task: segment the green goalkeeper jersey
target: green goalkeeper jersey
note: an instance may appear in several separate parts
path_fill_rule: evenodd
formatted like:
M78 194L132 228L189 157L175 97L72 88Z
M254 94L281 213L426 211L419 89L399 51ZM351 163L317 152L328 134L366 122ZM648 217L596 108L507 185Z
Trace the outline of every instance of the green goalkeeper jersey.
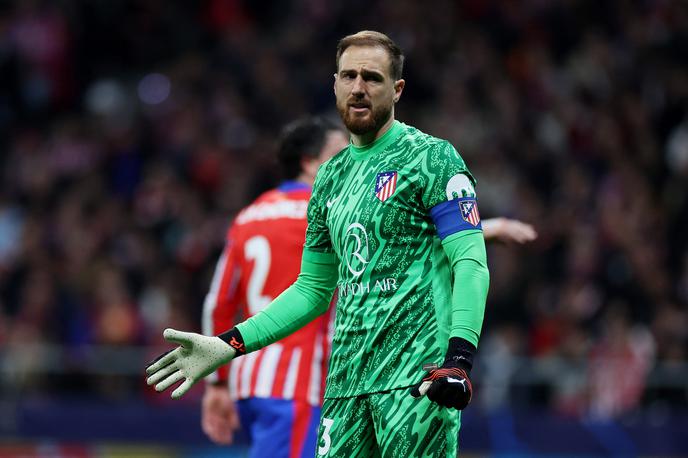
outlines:
M305 245L306 250L328 253L334 252L339 260L338 287L334 337L325 398L340 398L410 386L417 383L424 362L442 363L449 336L452 300L452 273L430 212L434 206L462 196L452 195L451 181L464 180L472 190L474 180L461 157L450 143L426 134L396 120L389 130L372 144L362 147L351 145L323 165L318 173L308 211L308 226ZM467 212L464 219L469 220L472 212ZM472 215L479 222L476 208Z

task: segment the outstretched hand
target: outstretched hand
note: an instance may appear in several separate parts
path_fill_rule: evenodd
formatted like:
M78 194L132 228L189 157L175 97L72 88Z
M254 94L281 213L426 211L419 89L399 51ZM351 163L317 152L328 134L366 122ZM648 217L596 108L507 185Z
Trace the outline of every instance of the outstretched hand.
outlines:
M539 236L533 226L518 220L501 217L487 219L482 221L483 233L486 240L489 241L494 240L505 243L515 243L522 244L533 241Z
M235 356L236 352L232 347L218 337L210 337L199 334L179 331L167 328L162 335L167 341L178 344L178 347L159 356L146 367L147 385L155 385L156 391L160 392L165 390L180 381L185 380L178 388L173 391L171 397L177 399L184 395L196 382L212 372L220 366L228 362Z

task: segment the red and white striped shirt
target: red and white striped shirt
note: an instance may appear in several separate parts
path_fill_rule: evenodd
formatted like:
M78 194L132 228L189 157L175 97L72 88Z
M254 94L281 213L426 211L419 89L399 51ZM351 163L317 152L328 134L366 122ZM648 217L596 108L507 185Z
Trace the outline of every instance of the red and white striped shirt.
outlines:
M296 182L287 182L278 188L265 193L238 214L228 232L225 248L218 262L210 290L206 297L203 314L203 332L207 335L216 335L232 328L238 315L245 319L256 314L296 280L299 273L307 223L306 211L311 192L310 187ZM293 334L269 346L236 359L229 367L223 367L208 377L210 382L223 382L228 380L232 399L243 399L252 397L302 400L314 406L321 406L330 347L332 306L329 311Z

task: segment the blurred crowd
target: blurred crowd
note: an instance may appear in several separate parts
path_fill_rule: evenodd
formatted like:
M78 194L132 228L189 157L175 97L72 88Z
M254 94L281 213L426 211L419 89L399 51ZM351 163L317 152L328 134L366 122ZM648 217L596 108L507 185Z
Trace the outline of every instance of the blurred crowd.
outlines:
M686 383L676 383L671 371L686 375L688 331L688 3L675 1L475 0L434 2L432 9L417 1L274 1L206 0L197 2L32 0L3 3L0 13L0 350L12 349L44 342L77 352L87 346L160 346L163 327L199 330L202 303L231 218L243 204L278 181L274 157L275 139L281 125L307 112L336 117L332 90L336 42L346 34L368 28L387 32L406 52L405 89L396 118L451 141L460 151L477 179L482 217L505 216L532 222L541 237L526 247L490 246L491 285L476 377L483 387L482 404L488 408L519 401L545 405L570 415L617 416L656 403L687 407ZM25 382L36 390L99 392L102 384L75 365L69 383L49 383L39 377ZM139 383L120 386L127 395L143 390Z

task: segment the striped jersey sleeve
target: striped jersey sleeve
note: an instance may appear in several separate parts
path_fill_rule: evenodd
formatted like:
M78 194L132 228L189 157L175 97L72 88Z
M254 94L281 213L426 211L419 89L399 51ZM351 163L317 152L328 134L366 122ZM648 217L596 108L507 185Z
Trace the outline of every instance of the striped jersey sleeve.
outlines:
M204 331L209 334L218 334L237 322L257 314L295 281L299 273L306 230L306 215L311 188L293 187L278 189L264 194L238 214L230 231L226 247L219 261L204 309ZM251 397L304 400L312 405L319 405L322 399L329 349L328 328L331 316L328 312L295 333L271 345L231 361L229 369L221 369L209 379L228 382L233 399L243 399Z

